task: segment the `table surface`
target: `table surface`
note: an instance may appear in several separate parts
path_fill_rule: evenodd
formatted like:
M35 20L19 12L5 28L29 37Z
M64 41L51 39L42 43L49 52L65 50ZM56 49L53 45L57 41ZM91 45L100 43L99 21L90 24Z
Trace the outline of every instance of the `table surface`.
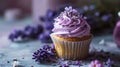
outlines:
M33 52L40 48L40 47L44 45L43 43L42 43L38 40L34 40L26 42L16 43L11 42L8 40L8 36L9 32L16 28L18 29L22 29L25 26L29 24L33 24L31 19L30 18L26 18L26 19L14 22L7 22L2 19L0 19L0 44L1 42L0 47L0 67L12 67L13 63L13 59L18 59L20 64L23 66L21 67L32 67L30 66L39 67L59 67L57 66L49 65L39 64L35 62L33 62L35 61L31 59L32 57ZM93 48L93 47L98 50L101 50L102 48L102 50L110 52L119 56L120 52L119 48L117 48L116 44L114 42L112 35L110 34L111 35L106 35L94 37L91 44L91 48ZM115 64L118 65L118 67L120 67L120 60L119 57L117 61L115 61ZM87 65L83 66L81 67L87 67ZM73 67L75 66L70 66Z

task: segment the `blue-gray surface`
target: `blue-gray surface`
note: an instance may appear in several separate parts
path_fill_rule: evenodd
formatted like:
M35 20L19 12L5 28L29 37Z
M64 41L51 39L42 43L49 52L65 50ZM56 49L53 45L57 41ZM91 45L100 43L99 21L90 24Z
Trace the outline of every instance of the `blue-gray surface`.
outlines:
M12 30L13 26L15 28L19 28L17 27L21 28L28 24L31 24L31 22L30 18L28 18L26 19L16 23L11 22L13 23L11 23L0 21L0 35L3 35L0 38L0 43L1 43L0 45L4 45L3 44L6 46L1 46L0 49L0 67L12 67L13 61L13 59L18 59L18 60L23 67L32 67L30 66L39 67L57 67L59 66L47 65L39 64L35 62L33 62L35 61L31 59L32 57L33 52L40 48L40 47L45 44L42 43L38 40L31 41L27 42L19 43L14 43L10 42L7 38L8 34L8 31L4 36L3 34L7 31ZM108 51L115 54L119 55L120 54L120 50L116 47L116 45L113 40L112 35L108 35L104 36L94 37L91 44L91 48L93 47L97 49L98 50L104 49L102 50L107 51ZM120 63L119 64L120 60L118 60L118 63L116 60L115 64L119 65ZM85 66L81 66L84 67L88 67L87 65ZM75 66L70 66L73 67ZM117 66L119 67L120 67L120 66Z

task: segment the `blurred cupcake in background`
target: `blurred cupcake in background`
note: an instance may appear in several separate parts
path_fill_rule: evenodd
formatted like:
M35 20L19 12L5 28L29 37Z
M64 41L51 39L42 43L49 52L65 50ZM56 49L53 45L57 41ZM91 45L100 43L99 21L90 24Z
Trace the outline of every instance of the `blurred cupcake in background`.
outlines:
M120 10L118 13L119 19L116 24L115 29L114 27L114 32L113 33L114 39L118 47L120 48Z
M59 16L56 19L55 17L54 27L52 31L54 32L50 34L52 35L50 35L52 39L55 46L55 48L59 57L61 58L74 60L77 59L82 59L87 57L89 53L89 47L91 40L93 36L92 35L90 32L90 27L87 22L88 21L84 20L83 16L79 14L79 12L71 7L66 7L64 12L61 12Z

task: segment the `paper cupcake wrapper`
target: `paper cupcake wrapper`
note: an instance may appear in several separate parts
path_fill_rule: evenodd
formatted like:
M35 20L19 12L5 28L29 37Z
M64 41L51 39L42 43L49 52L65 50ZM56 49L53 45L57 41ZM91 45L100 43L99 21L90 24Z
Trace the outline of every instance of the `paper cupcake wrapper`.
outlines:
M87 57L89 52L89 46L92 38L82 41L76 42L61 40L59 38L59 40L53 36L51 36L52 39L55 46L55 48L59 57L61 58L73 60L78 59L82 59Z

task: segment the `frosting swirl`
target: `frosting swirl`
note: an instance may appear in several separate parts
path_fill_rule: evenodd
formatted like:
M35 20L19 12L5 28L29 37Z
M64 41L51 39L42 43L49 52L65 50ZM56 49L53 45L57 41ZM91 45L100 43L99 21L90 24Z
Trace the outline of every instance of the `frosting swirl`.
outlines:
M54 19L55 21L53 30L52 30L54 34L55 34L66 37L82 37L86 35L89 35L90 33L90 26L88 24L79 13L78 11L77 13L77 10L71 8L73 7L66 7L64 12L61 12L61 13L58 17Z

